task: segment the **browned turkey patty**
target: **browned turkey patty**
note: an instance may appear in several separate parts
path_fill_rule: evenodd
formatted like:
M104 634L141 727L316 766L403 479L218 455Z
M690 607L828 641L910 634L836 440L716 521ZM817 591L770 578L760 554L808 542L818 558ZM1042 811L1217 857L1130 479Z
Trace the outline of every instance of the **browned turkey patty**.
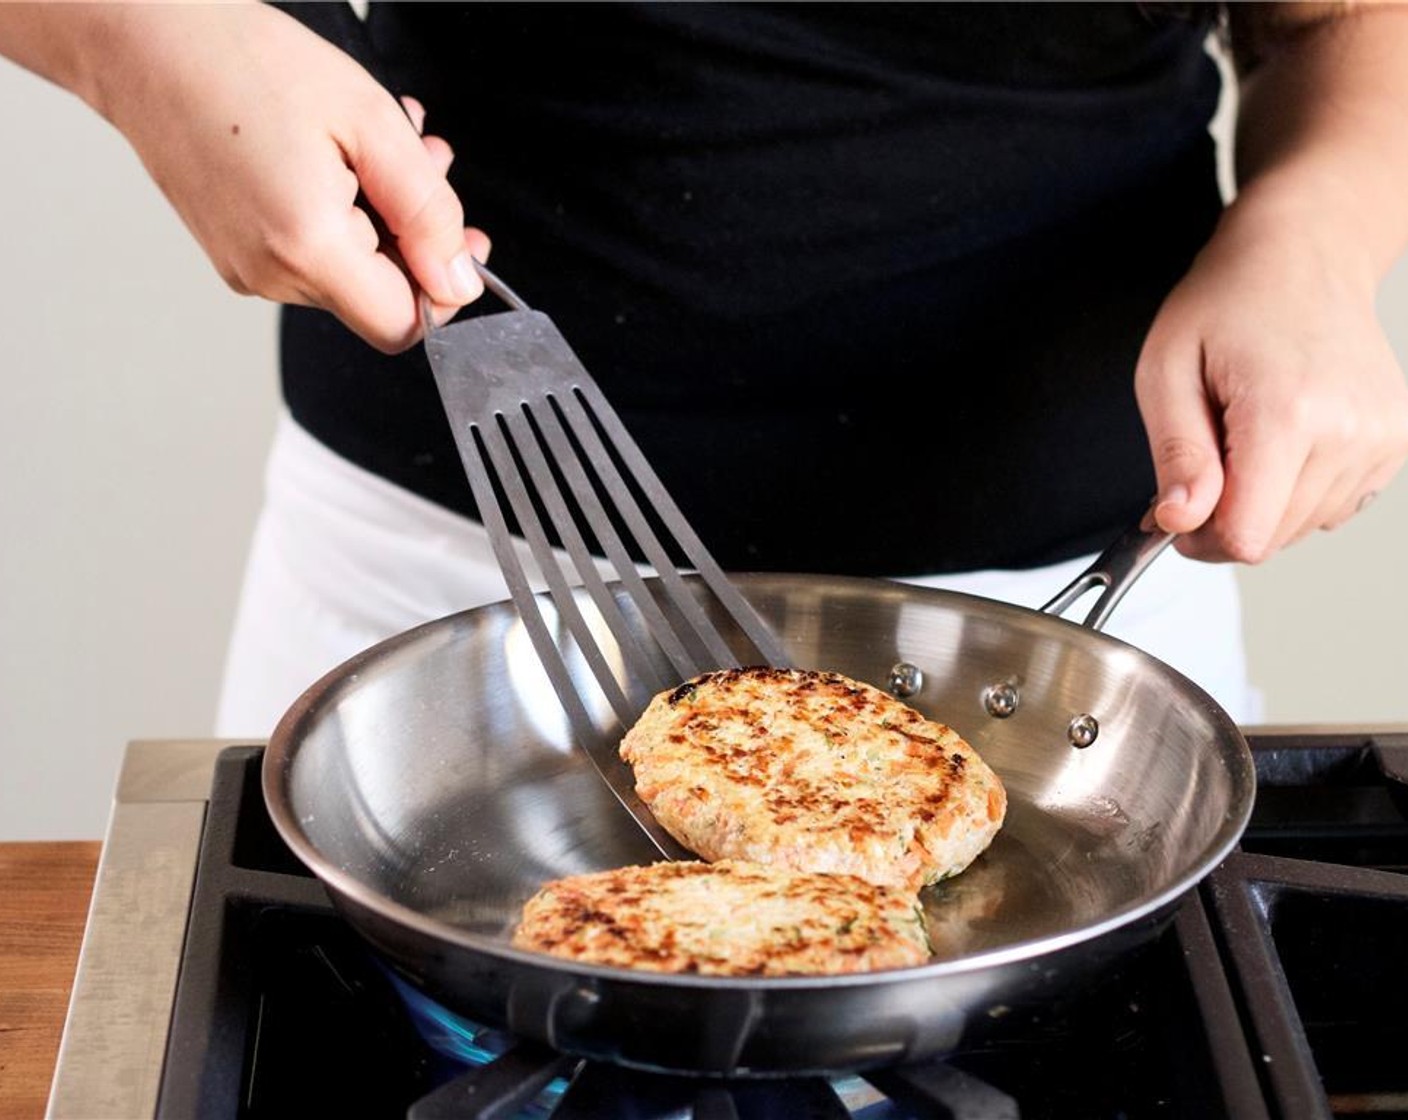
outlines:
M881 690L836 673L750 667L711 672L656 697L623 740L619 752L634 768L637 792L664 827L684 845L707 860L739 859L808 871L852 874L879 884L915 889L963 870L989 845L1004 820L1007 795L998 777L954 730L925 717Z
M645 867L633 866L549 882L526 905L512 944L581 962L675 973L768 976L850 973L922 964L929 956L921 912L913 893L881 887L851 876L807 874L736 861L714 863L664 862Z

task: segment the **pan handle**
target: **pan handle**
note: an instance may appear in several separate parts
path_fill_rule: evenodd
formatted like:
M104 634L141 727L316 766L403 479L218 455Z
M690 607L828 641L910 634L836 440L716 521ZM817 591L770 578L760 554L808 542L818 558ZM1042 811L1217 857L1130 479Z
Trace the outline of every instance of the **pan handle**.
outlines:
M1090 590L1100 586L1104 589L1083 621L1083 625L1097 631L1102 629L1118 603L1158 555L1173 542L1175 534L1159 529L1153 521L1152 506L1140 519L1099 555L1092 564L1040 609L1043 613L1059 616Z

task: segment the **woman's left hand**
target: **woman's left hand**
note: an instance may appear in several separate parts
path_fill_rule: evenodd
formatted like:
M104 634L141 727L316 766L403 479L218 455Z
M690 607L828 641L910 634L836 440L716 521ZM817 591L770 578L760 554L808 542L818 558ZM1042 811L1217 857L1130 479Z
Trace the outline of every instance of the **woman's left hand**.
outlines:
M1339 527L1383 489L1408 457L1408 385L1375 315L1375 270L1357 260L1321 221L1306 222L1283 206L1265 206L1254 197L1235 202L1191 269L1162 305L1148 336L1136 370L1135 387L1159 482L1155 517L1161 528L1181 534L1177 547L1187 556L1212 561L1260 562L1314 530Z

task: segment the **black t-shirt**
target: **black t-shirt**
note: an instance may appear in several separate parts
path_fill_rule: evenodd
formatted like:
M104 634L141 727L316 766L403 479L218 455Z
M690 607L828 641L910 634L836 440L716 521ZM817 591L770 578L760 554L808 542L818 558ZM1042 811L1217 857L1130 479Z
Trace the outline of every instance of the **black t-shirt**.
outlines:
M448 138L458 156L450 176L471 221L492 235L496 270L562 329L714 555L726 568L896 575L1051 563L1107 544L1153 496L1154 478L1131 384L1140 344L1158 306L1208 236L1220 210L1209 125L1220 87L1203 47L1207 23L1140 4L373 5L366 24L392 85L427 105L427 130ZM295 419L351 461L452 509L474 514L467 484L421 349L381 356L323 312L287 308L283 326L283 390ZM500 310L489 296L471 311Z

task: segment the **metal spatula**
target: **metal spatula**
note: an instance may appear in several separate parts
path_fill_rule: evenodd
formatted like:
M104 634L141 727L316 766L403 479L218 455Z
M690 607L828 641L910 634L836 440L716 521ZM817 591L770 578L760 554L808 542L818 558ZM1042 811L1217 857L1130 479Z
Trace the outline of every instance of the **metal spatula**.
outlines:
M781 644L710 556L591 377L546 314L533 310L494 274L480 267L487 288L512 309L436 328L422 299L426 350L480 514L526 631L582 745L613 790L667 857L687 856L637 799L630 770L617 754L617 741L590 716L603 698L622 728L631 726L654 694L707 670L746 664L789 665ZM504 507L513 515L548 591L554 621L550 623L525 568L521 543L514 540ZM644 578L626 542L632 540L656 576ZM671 540L697 576L687 580L672 556ZM561 547L554 549L545 526L550 525ZM728 640L713 619L727 619ZM593 557L593 541L605 561Z

